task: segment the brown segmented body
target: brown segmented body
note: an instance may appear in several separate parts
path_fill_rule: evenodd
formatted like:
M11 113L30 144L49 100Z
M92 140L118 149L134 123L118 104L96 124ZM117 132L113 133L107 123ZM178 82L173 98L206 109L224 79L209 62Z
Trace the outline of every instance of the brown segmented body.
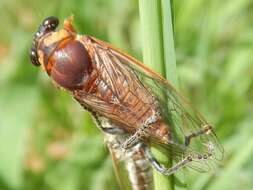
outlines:
M149 163L144 154L143 148L141 142L132 147L128 149L127 153L122 152L121 144L130 136L126 134L116 135L104 134L105 141L109 149L113 159L114 163L115 171L122 172L117 174L117 178L122 189L126 189L130 185L132 190L153 190L154 188L152 168ZM127 174L127 180L124 176L124 169ZM123 167L125 168L118 168Z

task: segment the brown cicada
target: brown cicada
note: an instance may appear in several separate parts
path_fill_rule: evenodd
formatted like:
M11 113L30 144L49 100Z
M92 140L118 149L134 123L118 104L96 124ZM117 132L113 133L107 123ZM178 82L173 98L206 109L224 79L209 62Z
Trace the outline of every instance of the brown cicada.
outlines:
M33 44L31 51L31 60L33 64L37 66L42 65L44 69L52 79L56 86L63 88L73 96L86 110L90 111L97 122L98 127L106 134L116 137L128 136L128 138L121 138L120 147L116 150L121 150L123 155L134 147L139 146L139 152L156 170L165 175L170 175L185 166L201 171L207 171L213 167L213 161L222 159L223 153L223 148L218 142L212 127L172 86L169 82L137 60L106 43L90 36L82 35L77 34L72 24L72 18L65 20L64 25L62 29L56 30L58 23L58 19L54 17L49 17L44 20L34 37ZM151 147L155 147L173 160L174 165L170 168L165 167L155 158L150 150ZM105 125L104 119L108 121Z

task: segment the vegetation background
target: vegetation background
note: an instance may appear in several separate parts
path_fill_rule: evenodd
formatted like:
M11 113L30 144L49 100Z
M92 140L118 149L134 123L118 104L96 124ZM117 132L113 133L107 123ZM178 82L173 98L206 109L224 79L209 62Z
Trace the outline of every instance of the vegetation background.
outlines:
M92 35L109 42L141 60L142 56L141 34L137 0L122 1L118 0L74 0L70 1L50 0L39 1L25 0L0 0L0 157L0 190L73 190L77 189L94 190L109 190L118 189L115 179L109 154L103 142L103 138L87 113L66 93L56 89L45 74L30 64L29 54L32 38L38 26L45 17L52 15L58 16L62 20L73 13L75 17L74 23L79 33ZM243 190L252 189L253 185L253 54L253 2L249 0L182 0L174 2L174 28L178 73L180 81L180 90L216 127L217 134L225 148L226 153L220 170L213 174L202 174L192 171L187 172L187 189L198 190L204 189L213 190L239 189Z

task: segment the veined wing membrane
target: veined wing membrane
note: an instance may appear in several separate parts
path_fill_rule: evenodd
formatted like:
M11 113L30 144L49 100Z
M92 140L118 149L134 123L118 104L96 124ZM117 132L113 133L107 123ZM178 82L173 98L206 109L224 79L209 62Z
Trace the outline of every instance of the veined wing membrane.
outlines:
M152 93L159 102L160 106L160 110L163 118L176 135L173 137L172 141L185 147L185 151L184 155L191 154L195 156L202 154L209 154L208 150L211 148L213 153L212 158L217 160L221 160L224 152L223 148L218 141L215 133L212 128L199 112L198 112L189 104L185 98L180 95L169 82L159 75L148 68L140 62L133 58L123 53L107 44L96 39L92 37L94 46L99 47L105 51L108 56L113 57L113 59L118 61L113 62L116 64L124 65L127 69L131 68L131 69L142 82ZM167 154L174 149L177 150L176 146L172 144L166 144L168 151ZM204 161L199 160L198 162L204 164L212 159L208 159ZM187 137L189 137L189 144L186 145ZM201 131L205 131L198 135ZM173 157L173 154L170 155Z

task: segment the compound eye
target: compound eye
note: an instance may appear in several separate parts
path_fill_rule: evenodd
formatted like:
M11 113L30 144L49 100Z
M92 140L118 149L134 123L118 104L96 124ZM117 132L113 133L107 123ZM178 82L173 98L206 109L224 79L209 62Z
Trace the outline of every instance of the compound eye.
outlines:
M59 23L59 22L58 18L51 16L52 17L48 17L44 20L42 25L46 28L47 31L52 31L56 29Z
M59 23L59 22L58 18L52 16L47 18L46 18L39 27L36 33L35 34L32 44L32 47L30 53L30 59L33 65L38 66L40 66L40 63L38 59L37 48L38 44L38 40L44 35L55 30L57 27Z
M30 53L30 59L33 65L38 66L40 66L40 63L38 59L37 54L35 51L35 50L32 49Z

